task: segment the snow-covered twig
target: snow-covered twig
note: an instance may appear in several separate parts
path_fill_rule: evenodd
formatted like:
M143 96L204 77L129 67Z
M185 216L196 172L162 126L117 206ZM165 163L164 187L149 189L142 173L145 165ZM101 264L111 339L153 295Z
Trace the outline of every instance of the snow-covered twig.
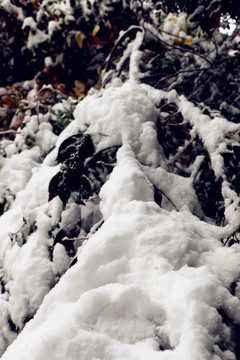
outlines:
M90 239L87 237L84 237L80 238L64 238L62 239L63 243L65 241L84 241Z
M110 73L107 77L106 75L108 71L112 57L115 52L117 48L128 36L133 36L131 35L135 34L140 31L142 32L145 30L140 26L131 25L126 31L121 31L119 37L116 42L112 50L108 56L106 60L105 65L102 71L102 83L103 88L105 87L108 82L112 79L112 73ZM121 69L118 69L118 77L121 72Z
M97 196L94 196L86 200L86 202L90 202L95 200L98 199L99 199L99 195L95 195Z
M240 129L235 129L237 130L234 130L224 133L224 135L233 134L240 131Z
M100 164L105 166L108 167L114 168L116 165L117 164L110 164L103 161L97 161L96 164Z
M15 134L13 135L17 134L20 134L21 132L20 131L12 130L8 130L4 131L0 131L0 136L6 136L4 135Z
M94 225L93 226L91 229L89 235L88 233L89 237L96 233L101 226L103 225L104 221L102 218L101 220Z
M131 25L126 31L121 31L119 36L113 48L108 56L106 60L105 65L103 69L103 74L107 72L110 64L110 62L114 53L119 45L131 34L138 31L142 31L143 30L142 27L138 26Z

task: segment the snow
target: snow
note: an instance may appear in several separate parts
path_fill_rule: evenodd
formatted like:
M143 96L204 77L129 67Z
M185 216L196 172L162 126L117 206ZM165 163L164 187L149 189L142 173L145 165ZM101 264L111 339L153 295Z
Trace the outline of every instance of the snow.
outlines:
M167 93L138 83L139 50L143 33L138 31L135 43L130 46L133 55L130 62L130 79L124 83L118 78L98 92L94 90L78 104L74 113L74 119L58 137L54 135L47 117L28 116L25 126L15 140L16 148L9 150L7 157L1 159L1 188L3 193L9 187L14 196L7 210L0 218L0 249L1 279L5 290L0 298L0 316L1 322L0 343L2 360L77 360L148 360L235 360L233 341L228 321L239 326L240 320L240 294L238 280L240 276L240 246L236 244L230 248L223 246L221 240L235 231L239 217L238 197L223 177L223 192L226 208L226 226L219 227L204 219L194 190L192 177L183 177L168 171L168 164L157 138L156 124L157 114L156 105L164 98L177 104L184 117L184 121L192 126L192 136L199 135L208 150L216 176L223 176L220 158L225 132L237 130L237 125L220 118L211 119L198 108L174 91ZM78 205L70 201L64 208L58 196L48 203L48 183L59 170L56 160L57 151L62 141L80 131L85 132L92 137L96 151L118 145L117 162L99 194L99 204ZM79 236L87 235L88 240L76 242L77 262L73 265L62 244L55 244L51 260L49 255L53 242L52 234L63 228L70 235L73 227ZM154 185L160 189L164 199L161 208L154 200ZM23 138L27 135L34 136L34 144L25 150ZM9 327L10 322L15 324L19 334L11 332ZM198 158L193 166L197 168L202 160ZM235 296L230 288L236 282ZM32 90L32 100L37 93ZM5 142L6 149L11 145Z
M169 42L174 44L176 45L180 42L189 40L191 45L193 40L191 36L187 36L188 28L191 28L190 24L188 24L187 19L187 14L183 12L181 12L178 16L175 14L170 12L163 23L162 27L163 33L161 36L164 41L169 43Z
M49 242L48 230L52 222L58 221L57 215L54 220L49 216L55 205L59 214L59 201L47 203L47 181L56 171L56 166L36 166L31 178L23 181L11 210L2 216L0 222L9 232L11 225L5 219L16 217L16 210L21 206L25 217L32 217L37 223L37 230L30 235L25 246L6 246L4 263L9 280L7 287L11 295L8 302L10 317L21 329L25 317L38 311L2 356L2 360L29 359L43 360L46 356L52 359L148 359L235 359L232 351L222 351L218 344L230 338L229 329L222 321L217 309L222 308L233 321L239 321L240 300L229 293L229 285L240 277L239 263L240 255L239 248L224 248L219 241L219 231L216 226L205 223L191 213L195 205L191 180L169 173L161 167L162 156L158 157L155 148L156 138L154 105L144 88L133 80L121 85L119 80L99 94L90 95L80 103L75 111L76 120L69 125L60 137L61 139L87 127L88 133L93 134L98 150L113 144L123 144L118 152L117 163L109 179L102 188L100 194L100 209L105 223L78 250L78 262L68 270L69 260L61 244L55 247L52 264L48 259L46 246ZM178 209L166 210L159 207L153 200L153 183L160 186L163 191L172 195ZM67 219L77 222L80 217L80 208L75 204L71 204L61 219L62 226L67 227ZM42 153L46 153L44 142L50 142L44 131L50 131L46 123L42 123L37 134L38 148L42 144ZM50 290L55 273L63 276L57 284ZM181 110L189 113L186 101L182 99ZM220 138L227 127L223 126L218 128ZM25 154L21 153L18 164L23 165ZM9 167L17 154L7 160ZM24 173L29 173L29 169L23 166ZM193 108L190 115L195 119ZM100 138L99 133L108 135ZM173 186L175 193L169 191ZM210 143L213 149L217 145Z
M156 119L156 114L151 100L146 95L146 91L134 81L131 80L123 85L119 79L114 79L112 87L106 89L101 96L98 93L84 99L75 109L75 116L79 121L80 130L84 131L88 127L87 132L93 136L97 144L99 133L105 135L97 145L98 150L123 143L130 144L134 151L139 151L139 155L142 163L153 164L156 166L161 162L163 155L160 145L157 145L157 137L155 125ZM72 123L69 128L73 127L76 133L76 124ZM144 136L144 141L139 142L139 138ZM97 107L92 106L93 98ZM156 148L152 147L154 141ZM72 129L68 136L73 133Z
M203 141L206 147L211 155L212 166L216 174L217 178L223 176L223 167L222 165L223 159L219 156L221 152L226 149L222 147L226 145L224 139L226 133L229 132L234 131L238 129L238 124L233 123L224 118L216 117L212 119L208 116L201 113L200 109L196 107L191 103L186 100L184 96L180 96L179 100L179 107L183 114L184 119L189 121L193 125L192 133L198 134Z
M24 28L28 27L33 30L36 30L37 29L37 25L35 21L34 21L32 17L29 17L25 18L23 22L22 29L26 29Z
M2 183L1 190L2 190L7 186L4 184L8 184L8 187L12 193L16 194L19 191L23 189L26 185L31 175L31 169L38 164L40 154L37 147L31 151L25 149L21 155L17 154L13 154L9 160L2 159L1 182ZM9 178L15 179L9 185Z
M30 30L28 35L27 48L31 49L38 46L38 44L48 40L49 38L49 36L42 31L37 28L37 24L33 19L32 17L26 17L23 22L22 29L29 28Z
M15 14L19 20L23 20L24 18L24 16L22 8L19 7L14 5L9 1L11 0L1 0L0 3L1 7L8 12L11 13Z
M53 20L49 22L48 25L48 33L50 37L52 36L55 31L61 30L60 24Z

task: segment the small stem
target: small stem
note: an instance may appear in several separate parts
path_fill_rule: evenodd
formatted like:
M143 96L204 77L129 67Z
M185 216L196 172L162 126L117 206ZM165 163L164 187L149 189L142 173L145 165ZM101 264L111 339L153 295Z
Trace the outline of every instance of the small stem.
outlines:
M111 146L98 151L97 152L93 154L93 156L88 159L85 164L85 166L97 156L100 154L102 153L100 152L106 151L113 148L119 148L123 145L113 145L115 146Z
M116 49L119 45L121 43L128 37L130 32L136 31L143 31L143 29L141 26L137 26L133 25L125 31L117 40L112 50L107 58L106 63L102 72L104 74L106 73L109 67L112 56ZM104 85L106 85L105 83Z
M158 83L168 78L175 77L182 73L196 72L200 72L211 68L211 66L207 67L199 68L197 67L191 68L187 70L182 70L175 73L171 74L168 75L163 77ZM161 77L164 74L152 74L148 75L144 75L139 79L143 80L143 81L148 79Z
M101 164L107 167L109 167L113 168L117 165L116 164L112 164L106 163L102 161L97 161L96 164Z
M225 240L227 241L223 242L223 246L225 246L230 239L233 234L232 234Z
M90 198L85 201L87 202L94 201L95 199L99 199L99 195L97 195L95 196Z
M169 123L166 125L176 127L178 126L182 126L186 124L187 123L183 122L181 123Z
M168 166L173 164L180 156L181 158L181 156L193 142L195 139L194 137L192 140L188 142L182 150L174 156L171 162L168 162L167 166L168 164Z
M231 238L232 237L234 237L236 241L236 238L238 242L238 237L237 239L236 234L238 230L239 226L236 228L235 229L227 238L225 242L223 242L223 246L225 246Z
M0 131L0 136L2 136L10 134L18 134L22 133L19 131L11 130L7 130L5 131Z
M235 129L237 130L234 130L224 133L224 135L232 134L237 132L240 131L240 129Z
M97 232L99 228L103 225L104 221L102 218L99 222L94 225L90 231L89 235L91 236Z
M226 226L225 225L225 215L222 220L221 228L222 227Z
M187 52L197 56L201 58L205 61L211 66L213 65L212 62L202 55L192 50L184 48L179 47L169 43L161 38L159 34L158 29L155 28L151 25L147 23L144 24L145 30L147 30L156 38L161 42L169 47L171 47L182 52Z
M62 241L82 241L90 239L87 237L81 237L83 238L63 238Z
M167 195L160 189L159 190L166 198L173 206L177 211L179 211L177 207Z
M171 102L170 103L166 102L166 103L159 107L158 109L160 112L166 107L170 105L172 105L176 108L178 109L177 105L175 103Z

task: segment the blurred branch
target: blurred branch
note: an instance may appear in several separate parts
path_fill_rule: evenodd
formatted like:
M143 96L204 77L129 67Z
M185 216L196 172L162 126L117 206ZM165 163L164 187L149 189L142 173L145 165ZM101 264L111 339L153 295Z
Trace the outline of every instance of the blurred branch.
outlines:
M20 134L21 132L20 131L12 130L7 130L5 131L0 131L0 136L3 136L11 134Z
M145 30L150 32L152 36L153 36L168 47L172 47L173 49L178 50L182 52L187 52L197 56L201 58L205 61L211 66L214 64L204 56L194 51L189 49L183 48L176 46L173 44L169 43L161 38L158 30L153 25L146 23L144 23L144 26ZM175 37L175 35L173 34L171 35Z
M170 162L167 163L168 166L173 164L178 158L182 156L182 155L193 142L196 138L195 137L189 141L183 148L180 152L179 152L172 158Z
M199 72L207 70L211 68L211 66L207 66L209 67L200 68L196 68L198 67L191 68L187 70L181 70L176 72L172 74L167 75L162 78L158 81L158 84L163 81L169 78L173 77L177 77L179 74L193 72ZM162 76L164 74L160 73L157 73L159 74L142 75L144 76L140 77L141 80L147 80L153 78L158 78Z

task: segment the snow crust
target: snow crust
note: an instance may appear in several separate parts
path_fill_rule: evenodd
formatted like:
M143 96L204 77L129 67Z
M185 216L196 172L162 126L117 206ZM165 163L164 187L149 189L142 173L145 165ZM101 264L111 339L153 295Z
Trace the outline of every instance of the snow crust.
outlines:
M240 324L239 284L235 297L230 292L231 283L238 281L240 274L240 250L238 245L227 248L218 240L234 229L230 223L223 229L200 220L196 199L193 194L192 179L182 177L167 172L164 154L157 141L155 104L165 96L178 103L185 118L191 122L194 130L199 132L212 156L213 167L218 175L218 155L223 133L235 129L234 125L228 125L222 118L211 121L176 93L166 94L135 82L134 71L132 78L124 84L117 78L105 90L87 96L76 108L74 121L51 143L47 134L50 130L45 121L41 124L37 137L36 147L2 160L1 177L2 188L6 190L7 174L15 178L10 189L16 196L9 209L0 219L0 260L5 271L4 278L9 295L3 294L0 300L1 327L0 346L3 350L2 360L77 360L121 360L155 360L234 360L235 356L232 351L230 328L222 320L220 309L233 323ZM92 136L97 151L118 144L117 165L100 191L100 212L105 223L78 248L78 262L69 269L69 259L60 243L54 248L53 261L49 260L48 247L53 243L48 231L60 222L66 227L69 216L77 224L82 212L91 209L71 203L61 217L63 207L58 197L47 203L47 189L49 181L59 168L55 161L57 150L63 140L79 131L86 131ZM24 224L24 219L28 219L34 229L24 245L10 239ZM154 202L153 183L167 195L171 195L174 206L170 204L161 208ZM21 331L14 342L5 351L7 338L10 345L14 337L8 326L9 316ZM30 314L35 315L23 329L24 319ZM41 164L39 156L44 156L56 145ZM63 274L58 283L54 286L54 277ZM217 144L210 133L217 131ZM88 232L86 224L82 231Z

